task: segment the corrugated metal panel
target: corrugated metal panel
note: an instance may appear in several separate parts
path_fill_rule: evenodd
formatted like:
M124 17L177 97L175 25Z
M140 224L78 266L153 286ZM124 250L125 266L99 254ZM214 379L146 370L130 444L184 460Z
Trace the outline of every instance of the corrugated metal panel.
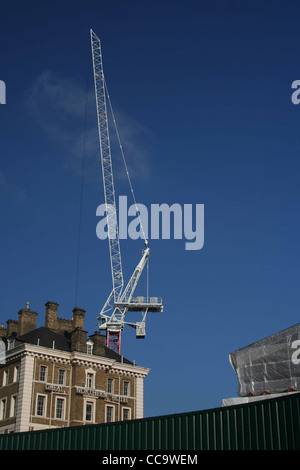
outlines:
M300 450L300 393L246 404L193 412L115 423L55 429L5 435L0 435L0 450L157 450Z

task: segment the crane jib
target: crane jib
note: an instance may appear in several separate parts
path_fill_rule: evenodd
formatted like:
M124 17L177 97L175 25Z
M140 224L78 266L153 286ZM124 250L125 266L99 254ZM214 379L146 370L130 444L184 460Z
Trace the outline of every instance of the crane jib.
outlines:
M109 97L104 75L100 40L91 28L90 32L93 64L94 80L98 126L99 141L105 201L107 209L107 219L109 238L109 248L113 288L102 309L98 321L99 329L106 331L106 345L120 354L121 332L126 324L135 328L137 337L145 337L145 322L148 311L161 312L163 308L161 299L154 297L132 297L150 254L147 240L145 239L146 247L141 258L124 290L124 286L118 226L116 214L116 206L109 131L107 107L107 98L111 110L124 163L134 201L136 203L132 186L121 143ZM128 311L139 311L143 313L142 322L125 322L125 316Z

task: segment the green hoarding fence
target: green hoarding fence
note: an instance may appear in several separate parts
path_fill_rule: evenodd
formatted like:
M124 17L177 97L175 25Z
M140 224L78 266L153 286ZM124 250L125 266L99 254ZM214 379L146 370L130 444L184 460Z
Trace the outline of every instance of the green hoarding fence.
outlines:
M0 450L141 450L280 450L300 450L300 394L297 393L250 403L192 412L162 416L122 422L53 429L0 435Z

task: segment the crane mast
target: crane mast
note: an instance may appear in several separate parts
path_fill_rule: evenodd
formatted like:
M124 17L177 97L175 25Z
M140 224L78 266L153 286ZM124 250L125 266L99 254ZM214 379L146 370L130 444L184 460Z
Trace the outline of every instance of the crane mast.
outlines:
M120 354L121 342L121 334L126 324L136 329L136 338L145 338L145 320L148 312L161 312L163 308L161 299L154 297L148 298L140 297L134 298L133 295L144 268L150 255L150 251L147 240L145 240L145 248L139 262L123 292L124 284L121 257L114 184L109 132L105 81L100 40L94 32L90 29L95 91L100 151L106 211L112 280L113 288L104 305L98 318L99 329L106 331L106 346ZM125 316L128 311L142 312L142 322L125 322Z

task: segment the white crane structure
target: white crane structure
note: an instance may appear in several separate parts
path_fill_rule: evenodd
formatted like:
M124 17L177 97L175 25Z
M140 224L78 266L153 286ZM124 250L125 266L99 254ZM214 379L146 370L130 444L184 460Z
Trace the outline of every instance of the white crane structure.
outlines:
M107 101L110 102L103 71L103 65L100 39L90 30L96 103L102 171L106 211L111 269L113 288L100 313L98 319L99 330L106 331L106 346L121 354L121 334L126 324L136 329L136 338L145 338L145 323L148 312L161 312L163 308L161 299L156 297L133 297L138 282L150 255L150 249L148 245L148 241L144 238L145 246L142 256L125 288L123 276L120 246L114 183L108 122ZM128 311L141 312L143 318L138 322L125 322L125 316ZM126 170L135 204L135 199L118 133L119 142L125 165ZM114 116L110 105L114 123L116 125Z

